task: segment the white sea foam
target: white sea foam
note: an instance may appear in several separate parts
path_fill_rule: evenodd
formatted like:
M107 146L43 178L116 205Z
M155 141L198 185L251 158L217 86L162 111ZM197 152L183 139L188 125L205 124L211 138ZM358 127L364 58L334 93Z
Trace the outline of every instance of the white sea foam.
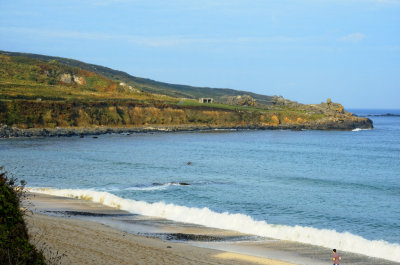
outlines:
M368 130L372 130L370 129L366 129L356 128L351 131L355 132Z
M236 231L260 236L293 241L331 248L335 248L345 251L362 254L374 257L400 262L400 245L391 243L381 240L368 240L359 236L346 232L340 233L333 230L321 229L310 227L278 225L270 224L264 221L257 221L249 216L242 214L231 214L227 212L221 213L214 212L207 208L191 208L162 202L152 203L121 198L107 192L100 192L91 190L69 189L35 188L30 188L32 192L42 193L59 196L70 197L88 200L124 210L134 213L149 216L159 217L175 221L190 223L211 227Z

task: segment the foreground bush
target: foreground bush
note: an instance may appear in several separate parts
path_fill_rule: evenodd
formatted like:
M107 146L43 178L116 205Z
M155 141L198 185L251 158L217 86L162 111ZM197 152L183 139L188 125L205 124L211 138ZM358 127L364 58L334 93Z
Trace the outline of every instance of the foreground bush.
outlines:
M3 167L0 167L0 264L22 264L33 264L37 265L41 264L45 264L45 260L42 254L38 252L34 246L29 243L29 239L25 223L23 217L23 213L20 208L21 197L23 194L24 183L22 180L20 185L17 184L15 178L8 178L6 172L3 171Z

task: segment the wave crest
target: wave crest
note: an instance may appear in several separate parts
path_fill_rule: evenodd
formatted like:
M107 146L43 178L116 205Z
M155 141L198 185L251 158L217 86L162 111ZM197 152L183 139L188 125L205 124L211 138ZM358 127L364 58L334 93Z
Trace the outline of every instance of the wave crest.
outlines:
M242 214L233 214L226 212L221 213L215 212L207 208L192 208L162 202L150 203L128 199L124 199L107 192L100 192L91 190L71 189L35 188L28 189L33 192L41 193L58 196L69 197L88 200L108 206L115 207L132 213L168 219L173 221L189 223L222 229L238 231L238 232L283 240L293 241L330 248L336 248L341 250L389 260L393 261L400 262L400 245L391 243L381 240L368 240L362 237L346 232L340 233L332 230L309 227L279 225L269 224L264 221L258 221L249 216Z
M355 132L368 130L372 130L370 129L364 129L360 128L356 128L351 131Z

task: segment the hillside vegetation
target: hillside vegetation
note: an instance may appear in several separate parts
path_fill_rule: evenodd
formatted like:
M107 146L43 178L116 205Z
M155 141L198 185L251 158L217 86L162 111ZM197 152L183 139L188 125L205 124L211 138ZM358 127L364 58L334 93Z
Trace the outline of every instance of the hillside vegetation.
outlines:
M32 128L81 127L95 127L99 126L116 127L136 127L152 125L186 125L190 126L207 125L214 127L281 126L301 125L305 127L346 120L362 121L345 112L341 105L329 102L317 105L303 105L281 98L264 96L248 93L241 95L239 91L182 86L182 91L176 86L149 80L132 77L125 73L68 59L50 57L37 55L23 56L13 53L11 57L7 52L0 52L0 124L23 129ZM216 95L215 102L204 104L198 102L196 95L207 96ZM86 69L95 68L104 76ZM115 77L110 79L104 75Z
M25 53L20 53L0 51L0 54L11 56L22 56L40 60L46 62L48 62L56 60L62 64L75 67L89 71L105 77L111 80L115 80L119 82L123 82L142 91L152 93L167 95L173 97L195 99L207 97L213 98L220 102L226 102L229 97L246 94L252 97L262 104L272 104L272 97L244 91L239 91L231 89L220 89L205 87L197 87L185 85L170 84L168 83L160 82L149 79L132 76L124 72L108 68L103 66L85 63L80 61L66 58L42 55Z
M8 178L2 167L0 165L0 264L42 265L46 264L43 254L36 249L29 241L29 237L23 216L24 214L21 208L21 196L23 195L24 181L18 186L14 178Z

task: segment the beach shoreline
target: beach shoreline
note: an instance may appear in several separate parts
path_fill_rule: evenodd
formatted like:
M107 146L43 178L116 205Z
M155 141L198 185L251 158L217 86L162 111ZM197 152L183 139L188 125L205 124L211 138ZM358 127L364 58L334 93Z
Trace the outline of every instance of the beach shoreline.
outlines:
M98 203L71 198L28 192L26 203L27 207L33 212L26 217L29 230L35 244L35 239L40 238L47 247L51 246L52 252L58 251L66 255L63 259L68 259L68 264L135 264L269 264L273 265L304 264L312 265L321 264L331 264L330 259L331 254L329 249L293 242L263 238L242 234L238 232L211 228L184 223L173 222L165 219L137 215ZM386 264L390 265L399 263L373 258L351 253L343 253L348 264ZM123 258L113 248L129 250L129 254ZM108 241L116 243L114 247L102 246ZM115 254L115 259L117 263L110 263ZM79 249L85 249L85 253L80 253ZM139 250L140 258L136 255Z
M291 263L260 257L196 246L173 240L165 240L149 235L125 232L121 227L104 224L95 220L98 216L107 222L107 217L122 217L133 216L126 212L96 203L63 197L59 197L41 194L28 193L24 204L30 211L25 217L31 240L38 248L43 251L46 258L53 260L59 259L59 264L256 264L279 265L291 265ZM238 233L232 232L217 231L212 229L214 236L232 236ZM189 228L182 228L187 231L181 234L195 233L200 231ZM144 229L139 224L136 228ZM60 216L60 212L64 212L64 216ZM73 213L78 214L73 217Z

